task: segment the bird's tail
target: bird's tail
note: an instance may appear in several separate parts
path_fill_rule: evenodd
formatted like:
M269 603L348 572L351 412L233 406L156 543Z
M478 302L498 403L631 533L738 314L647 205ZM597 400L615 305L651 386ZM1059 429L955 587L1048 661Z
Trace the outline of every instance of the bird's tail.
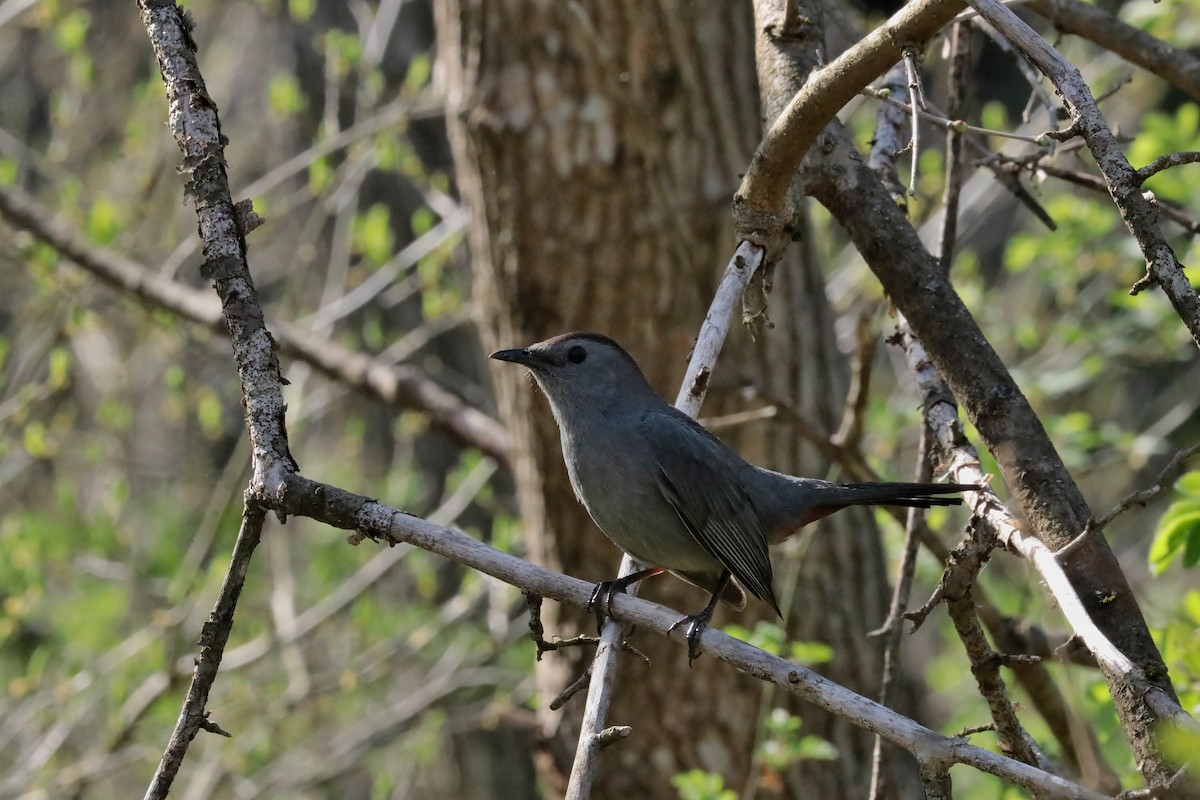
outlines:
M911 483L889 482L835 484L811 479L783 476L793 487L789 505L782 513L778 524L769 526L769 541L775 544L792 535L806 525L851 505L885 505L922 508L957 505L963 502L961 497L951 495L982 488L976 485L949 483Z
M881 482L877 483L857 483L835 484L822 493L822 500L828 499L831 505L891 505L905 507L928 508L935 506L962 505L962 498L958 496L942 496L980 489L978 485L946 483L917 483Z

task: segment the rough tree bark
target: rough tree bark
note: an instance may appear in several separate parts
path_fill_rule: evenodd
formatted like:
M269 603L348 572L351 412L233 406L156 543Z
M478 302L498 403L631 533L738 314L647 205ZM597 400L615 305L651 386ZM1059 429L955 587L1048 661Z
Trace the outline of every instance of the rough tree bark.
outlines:
M729 200L762 129L756 89L751 11L746 5L620 2L583 6L546 2L497 4L457 0L438 5L439 56L460 191L472 212L476 294L486 346L515 346L571 329L595 329L614 335L634 354L658 390L673 397L688 349L732 245ZM694 768L721 773L730 787L762 782L759 797L804 787L809 796L865 796L871 747L868 736L804 707L804 731L828 738L840 752L836 762L802 762L780 777L749 773L764 690L703 658L689 671L682 650L666 641L634 640L654 660L651 668L630 658L623 666L610 723L634 725L634 737L608 750L595 796L671 796L670 776ZM746 382L797 405L833 430L839 415L846 380L819 274L811 264L782 266L770 308L776 328L754 342L743 330L734 334L718 367L707 413L731 406ZM837 654L826 670L832 678L868 695L875 692L880 654L865 632L881 622L887 594L885 564L869 516L846 513L821 524L806 553L787 616L792 638L829 642ZM530 553L538 562L593 581L614 576L619 556L575 502L562 465L556 430L544 400L514 371L495 372L502 416L512 433L515 471ZM723 435L751 459L780 469L822 475L828 469L778 423L763 422ZM579 698L562 711L541 710L548 747L542 765L554 792L568 769L583 702ZM538 678L545 704L583 669L589 653L556 653L541 663ZM703 595L673 579L661 577L646 587L645 595L685 611L699 610ZM563 619L547 604L547 629L564 636L592 630L591 620ZM754 605L737 621L751 626L767 612ZM791 570L777 553L777 581L782 587Z

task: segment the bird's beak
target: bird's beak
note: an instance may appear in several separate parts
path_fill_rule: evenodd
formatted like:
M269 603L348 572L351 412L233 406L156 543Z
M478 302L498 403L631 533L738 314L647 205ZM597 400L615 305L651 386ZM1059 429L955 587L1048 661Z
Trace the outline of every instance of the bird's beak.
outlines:
M540 356L527 348L514 348L496 351L490 354L489 358L497 360L511 362L531 368L543 361Z

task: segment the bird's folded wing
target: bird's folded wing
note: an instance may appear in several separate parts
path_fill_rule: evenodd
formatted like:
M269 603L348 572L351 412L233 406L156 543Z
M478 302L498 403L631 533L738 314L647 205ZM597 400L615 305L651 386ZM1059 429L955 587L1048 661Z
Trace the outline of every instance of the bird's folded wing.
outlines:
M771 582L772 573L766 537L752 501L739 481L742 464L726 446L686 415L655 412L642 421L641 431L658 463L656 475L659 489L699 544L725 567L749 591L757 597L777 607Z

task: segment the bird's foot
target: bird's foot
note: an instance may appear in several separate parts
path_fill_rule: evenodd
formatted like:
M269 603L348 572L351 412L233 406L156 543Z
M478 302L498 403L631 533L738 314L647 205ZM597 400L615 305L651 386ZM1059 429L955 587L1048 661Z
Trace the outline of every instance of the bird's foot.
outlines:
M630 586L646 578L662 573L664 568L656 567L642 569L614 580L600 582L595 586L587 605L587 610L597 618L598 631L602 631L605 618L613 616L611 612L613 598L616 593L623 593Z
M597 623L597 631L602 633L605 619L611 617L612 600L615 593L625 591L626 586L619 580L601 581L596 584L587 604L587 611L595 616Z
M698 614L685 616L671 626L668 633L686 624L686 639L688 643L688 650L689 668L701 654L700 640L703 633L711 620L714 608L710 605Z

